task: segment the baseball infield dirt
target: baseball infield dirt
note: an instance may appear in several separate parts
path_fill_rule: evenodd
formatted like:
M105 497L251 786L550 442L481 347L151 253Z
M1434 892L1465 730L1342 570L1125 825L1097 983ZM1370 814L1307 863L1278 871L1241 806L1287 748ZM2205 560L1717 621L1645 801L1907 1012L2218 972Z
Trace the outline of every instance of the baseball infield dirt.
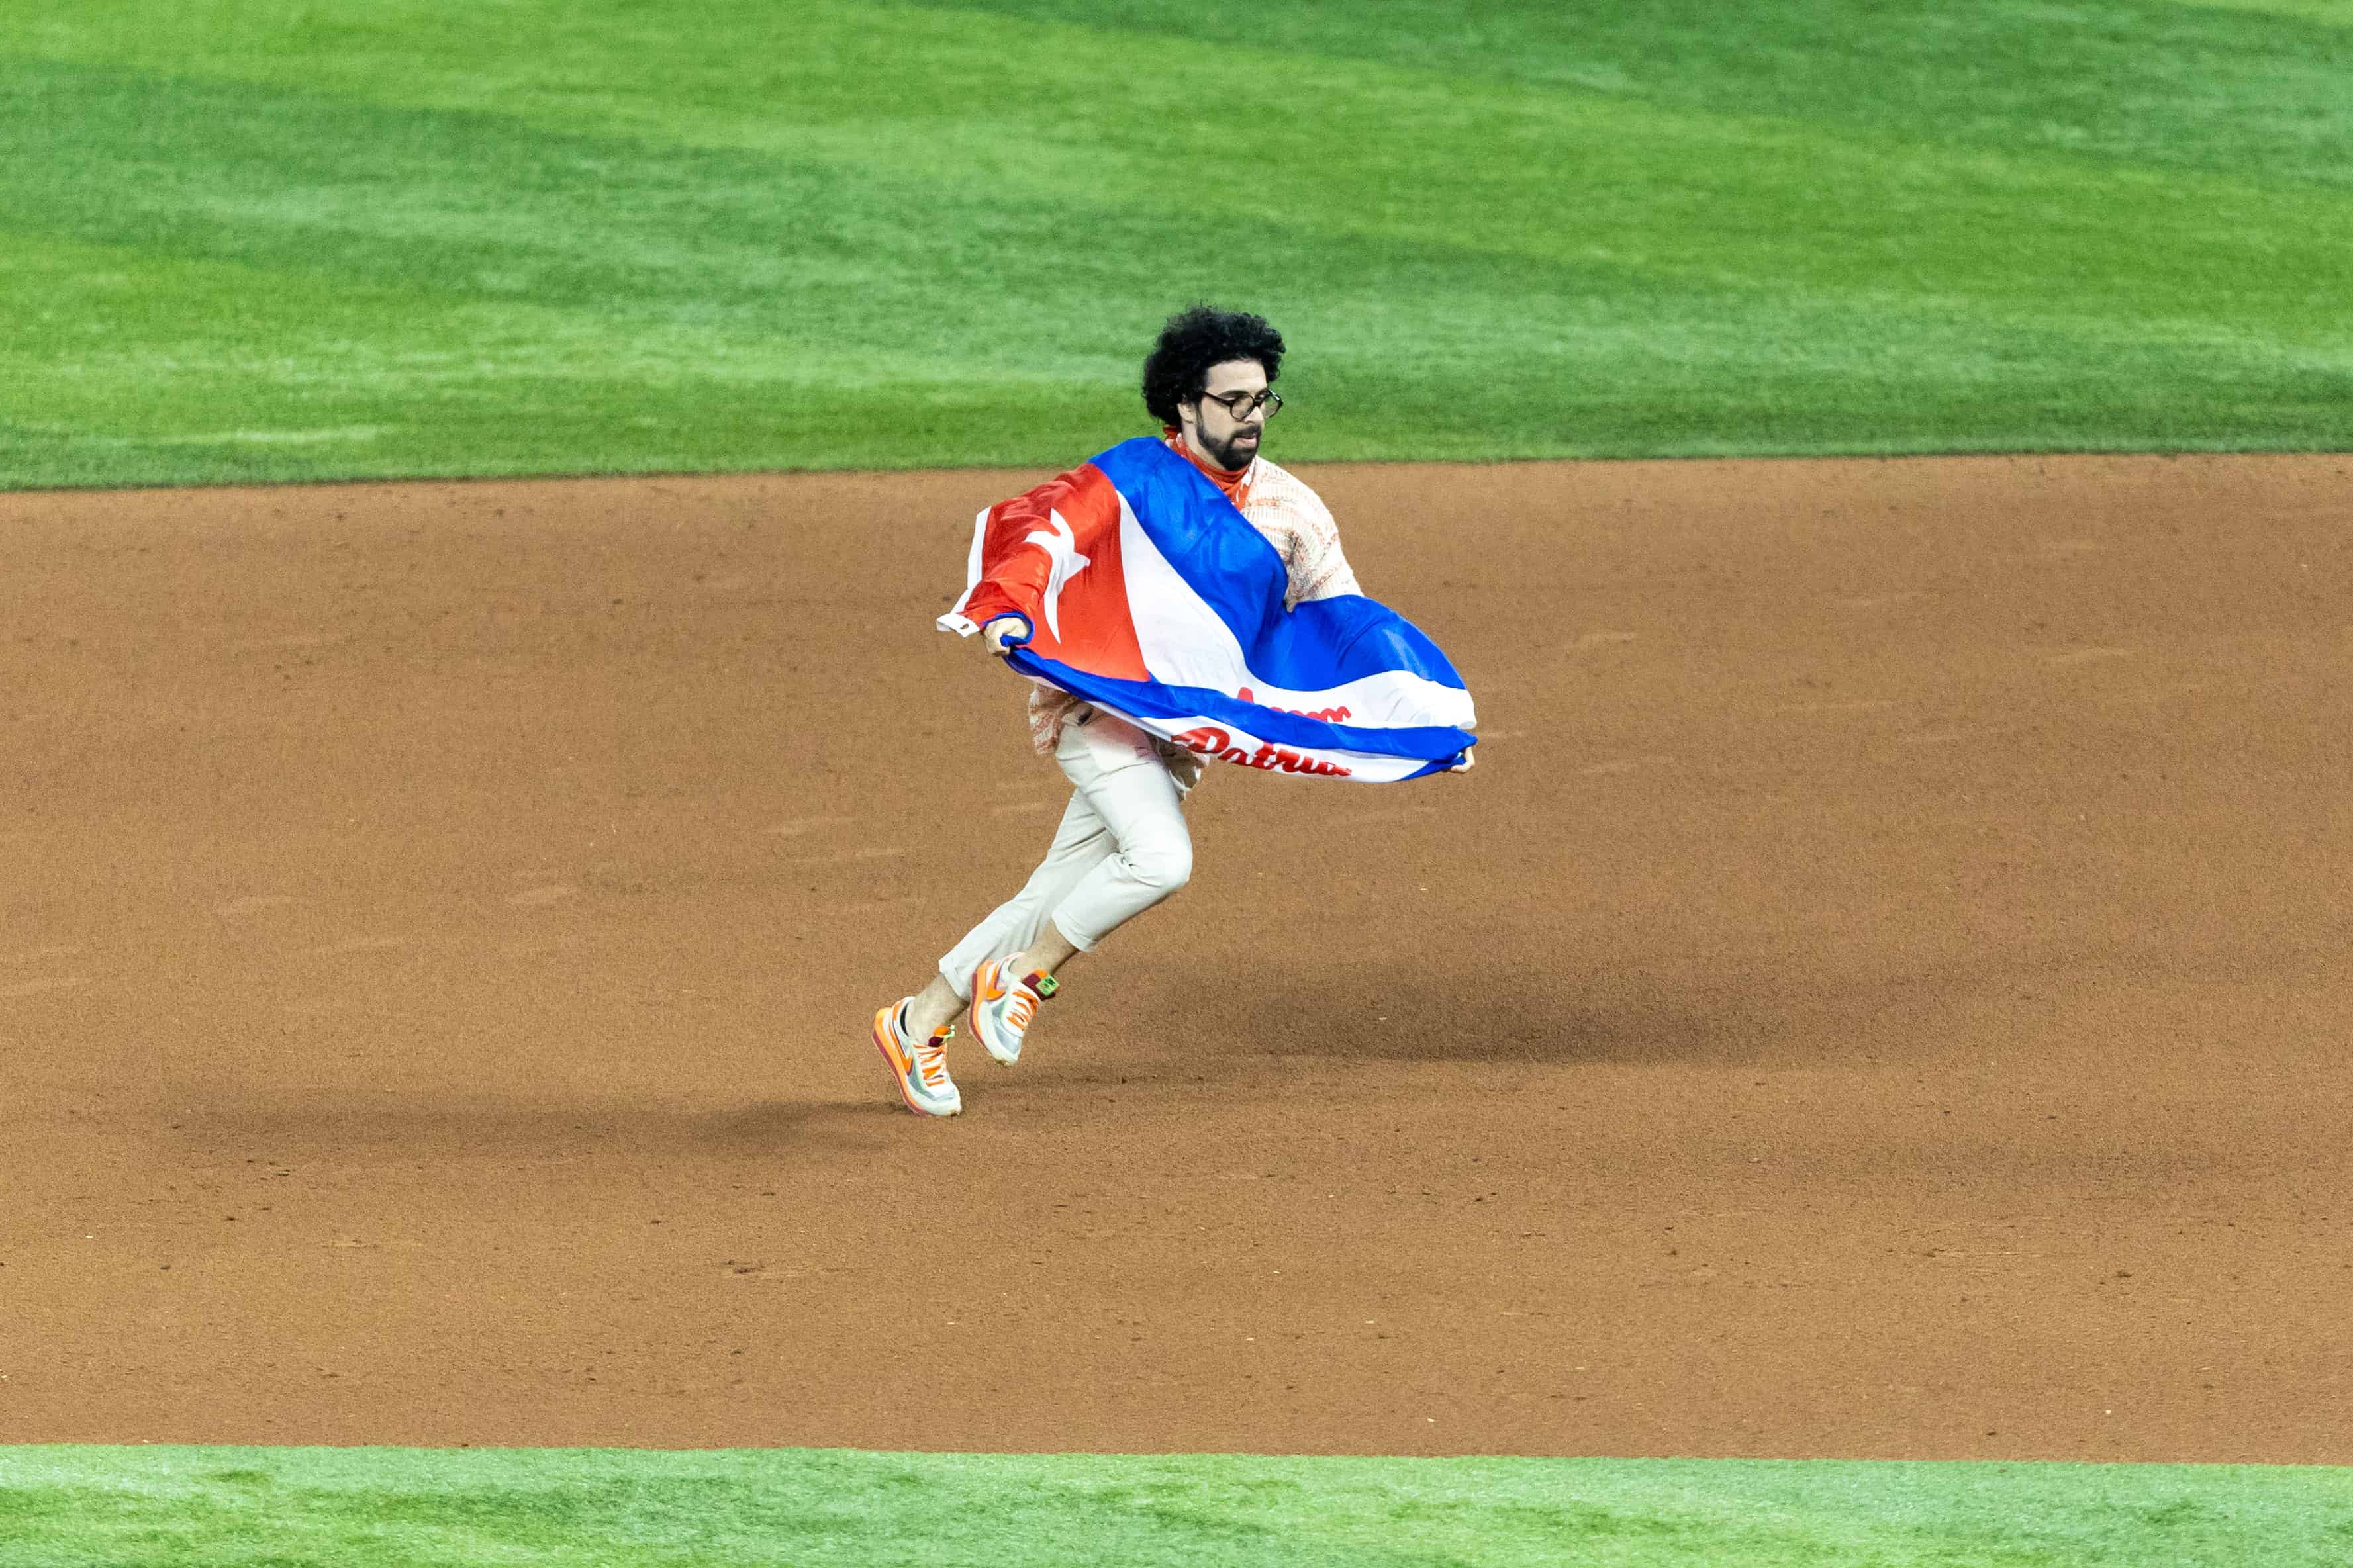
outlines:
M8 599L0 976L0 1439L2353 1461L2353 458L2036 459L1315 468L1365 584L1447 646L1480 698L1484 738L1472 775L1378 788L1215 769L1196 798L1194 884L1077 965L1012 1072L958 1042L965 1115L934 1124L902 1110L866 1037L867 1019L1029 869L1065 793L1023 735L1018 680L928 624L957 590L972 511L1035 478L997 472L0 497Z

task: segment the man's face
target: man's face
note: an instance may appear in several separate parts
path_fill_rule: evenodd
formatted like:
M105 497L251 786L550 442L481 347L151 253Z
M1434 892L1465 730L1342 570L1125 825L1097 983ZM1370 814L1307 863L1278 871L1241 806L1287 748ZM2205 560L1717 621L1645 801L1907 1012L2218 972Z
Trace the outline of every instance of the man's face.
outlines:
M1238 420L1219 398L1246 406L1269 386L1264 368L1254 359L1222 362L1208 371L1203 395L1197 401L1178 405L1184 430L1199 450L1222 469L1241 469L1259 454L1266 416L1262 407Z

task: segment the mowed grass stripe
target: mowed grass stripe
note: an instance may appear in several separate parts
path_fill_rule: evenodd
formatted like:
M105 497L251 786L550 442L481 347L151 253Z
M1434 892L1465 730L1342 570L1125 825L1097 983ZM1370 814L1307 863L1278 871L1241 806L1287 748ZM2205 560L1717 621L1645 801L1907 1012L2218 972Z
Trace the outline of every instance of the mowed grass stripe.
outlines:
M1091 0L964 0L944 6L1213 44L1239 39L1271 51L1377 62L1404 69L1626 100L1728 120L1777 120L1825 127L1859 142L2063 156L2087 164L2225 174L2232 182L2310 182L2353 188L2353 105L2342 89L2353 46L2353 3L2343 0L2256 0L2220 6L2191 0L2114 0L2062 8L2029 0L1955 5L1928 0L1810 0L1744 9L1737 19L1704 0L1657 0L1639 6L1592 0L1522 0L1462 6L1444 0L1359 0L1348 5L1289 5L1251 16L1242 30L1213 9L1102 6Z
M1425 1568L1558 1563L1796 1568L2159 1564L2174 1568L2339 1564L2353 1533L2353 1470L2324 1468L2040 1464L922 1455L795 1450L660 1453L638 1451L35 1447L0 1449L0 1568L69 1563L320 1565L633 1564L755 1568L761 1564L1233 1564Z
M0 482L22 485L443 473L1058 461L1134 429L1134 367L1161 313L1197 296L1255 303L1298 344L1282 447L1293 458L2342 446L2353 436L2353 331L2338 309L2353 253L2352 109L2323 89L2346 32L2306 19L2142 4L2072 20L2010 5L1899 11L1829 3L1759 7L1731 30L1715 13L1531 7L1303 6L1229 44L1167 15L1114 27L1046 1L982 9L408 4L353 16L255 4L142 4L1 20L0 306L26 327L0 345ZM1974 93L1975 118L1939 119L1953 92Z
M952 462L1010 407L1091 444L1126 433L1132 365L1115 328L1088 354L1039 320L1039 353L998 363L961 317L856 356L835 354L793 312L826 298L873 343L914 316L921 280L831 259L866 248L898 255L888 234L804 234L796 213L839 206L839 189L816 180L785 210L751 154L706 149L654 149L618 167L605 143L451 112L382 109L216 86L120 78L57 90L56 99L113 106L124 163L152 159L156 170L126 202L94 166L60 184L44 216L79 241L54 242L10 279L27 320L74 351L64 366L46 365L21 340L0 352L26 404L0 434L32 461L46 445L79 440L97 463L212 461L332 466L334 445L405 441L463 454L410 472L557 464L617 415L597 395L619 383L650 467L723 467L743 447L826 441L882 464L905 452ZM1734 285L1654 287L1644 320L1620 320L1608 303L1630 279L1622 265L1491 257L1486 278L1527 307L1507 321L1446 295L1459 248L1397 239L1350 250L1317 294L1282 302L1341 318L1343 344L1302 360L1285 437L1336 456L1390 456L1392 430L1348 428L1331 410L1377 405L1410 422L1431 456L1486 457L1491 433L1464 417L1458 387L1424 371L1432 355L1490 363L1550 410L1558 444L1607 421L1651 445L1738 452L1745 434L1811 399L1853 426L1894 399L1957 422L1986 383L2010 392L1987 445L2031 444L2037 420L2084 396L2079 366L2094 358L2118 372L2116 439L2189 377L2212 383L2211 423L2180 426L2186 439L2224 440L2238 425L2229 396L2247 360L2238 344L2169 345L2046 324L1995 331L1934 309L1881 310L1890 335L1915 351L1850 363L1838 347L1851 303L1833 294L1764 296ZM1314 246L1287 226L1239 222L1229 232L1286 270L1314 266ZM233 376L244 391L206 404L240 418L186 427L174 389ZM269 307L301 321L302 334L255 342L256 310ZM1345 346L1365 338L1417 342L1408 368ZM797 241L810 272L787 297L776 247ZM286 199L277 149L298 143L301 201ZM1601 376L1594 363L1643 358L1647 376ZM418 187L399 175L438 163L442 177ZM2333 384L2323 369L2307 395L2325 406ZM1759 363L1760 322L1783 345ZM1050 215L1039 216L1032 237L1050 244Z
M2109 186L2132 172L2105 163L1952 159L1946 142L1913 145L1802 134L1798 123L1689 114L1606 95L1497 89L1479 79L1332 66L1313 56L1260 55L1256 68L1303 90L1250 111L1251 141L1209 162L1207 191L1178 177L1166 128L1193 119L1233 73L1233 49L1104 34L1093 28L994 26L944 45L906 50L863 7L834 16L830 37L815 9L767 41L797 65L751 71L735 117L717 116L692 89L657 132L683 143L760 152L747 187L797 219L798 263L829 273L842 260L886 272L913 238L903 220L944 194L964 198L928 227L963 255L988 254L978 210L1026 201L1078 211L1084 233L1103 209L1139 208L1198 228L1205 196L1221 212L1270 215L1313 236L1419 238L1557 261L1607 258L1594 237L1650 221L1661 230L1629 268L1699 268L1774 286L1812 273L1846 279L1841 247L1868 241L1891 259L1923 237L1879 226L1891 215L1914 223L1949 216L1949 231L1926 236L1948 268L2013 279L2013 244L1987 232L2000 223L2058 231L2062 249L2139 217L2138 240L2204 258L2240 226L2232 198L2274 166L2258 163L2221 182L2147 172L2122 194ZM423 93L427 106L453 98L551 128L654 128L655 110L629 78L582 85L577 36L554 95L492 71L463 89ZM2282 236L2299 263L2332 261L2348 216L2335 196L2267 189L2268 199L2290 203ZM692 85L712 73L713 35L669 33L654 79ZM515 156L550 174L602 173L597 153L533 159L529 147L483 137L460 149L476 166ZM644 188L614 188L600 217L645 226L700 216ZM2325 267L2284 268L2292 286L2282 304L2291 325L2344 329L2307 308L2320 300ZM905 102L963 107L877 125L869 82L891 71ZM2103 275L2056 274L2046 282L2098 301L2141 274L2122 266ZM394 104L411 101L388 68L346 89ZM994 51L1010 61L1054 60L1050 77L976 68ZM380 143L334 144L337 159L410 153L398 135ZM1496 195L1528 192L1532 171L1556 180L1552 202L1501 203ZM1098 85L1124 78L1122 116L1104 115ZM1820 198L1849 187L1874 199L1849 215ZM1059 226L1008 234L1034 251L1054 242ZM1941 170L1948 182L1951 212L1921 196ZM841 177L827 189L807 189L809 174L831 166ZM2088 210L2103 197L2124 202L2114 215ZM1220 165L1241 189L1218 189Z

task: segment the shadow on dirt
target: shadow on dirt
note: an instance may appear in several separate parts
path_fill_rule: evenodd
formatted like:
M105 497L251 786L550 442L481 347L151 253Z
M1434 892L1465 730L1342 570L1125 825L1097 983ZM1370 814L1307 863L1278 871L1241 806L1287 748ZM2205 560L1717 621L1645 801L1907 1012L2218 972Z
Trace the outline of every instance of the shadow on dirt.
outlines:
M601 1098L547 1104L391 1096L307 1104L292 1099L267 1103L189 1104L184 1094L174 1114L173 1139L204 1151L260 1163L326 1160L347 1163L393 1159L526 1161L735 1153L755 1150L764 1155L863 1147L884 1136L906 1112L894 1101L765 1100L704 1110Z
M1497 968L1477 974L1388 963L1344 963L1314 965L1263 965L1211 989L1167 971L1120 978L1119 1006L1162 1021L1158 1034L1180 1034L1187 1055L1354 1057L1399 1061L1563 1064L1745 1061L1787 1034L1789 1025L1747 990L1726 984L1703 993L1667 989L1642 977Z

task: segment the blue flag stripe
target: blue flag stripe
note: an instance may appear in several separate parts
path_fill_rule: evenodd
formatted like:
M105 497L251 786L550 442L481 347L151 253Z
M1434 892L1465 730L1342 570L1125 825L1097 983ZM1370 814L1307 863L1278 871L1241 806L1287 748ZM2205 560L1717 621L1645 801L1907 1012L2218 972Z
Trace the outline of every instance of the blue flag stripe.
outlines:
M1303 750L1351 751L1374 755L1424 759L1446 766L1478 741L1474 732L1449 726L1377 728L1343 724L1267 708L1204 688L1169 686L1156 681L1132 681L1096 675L1017 648L1008 655L1008 664L1021 674L1041 679L1075 695L1134 717L1171 720L1196 716L1274 743Z

